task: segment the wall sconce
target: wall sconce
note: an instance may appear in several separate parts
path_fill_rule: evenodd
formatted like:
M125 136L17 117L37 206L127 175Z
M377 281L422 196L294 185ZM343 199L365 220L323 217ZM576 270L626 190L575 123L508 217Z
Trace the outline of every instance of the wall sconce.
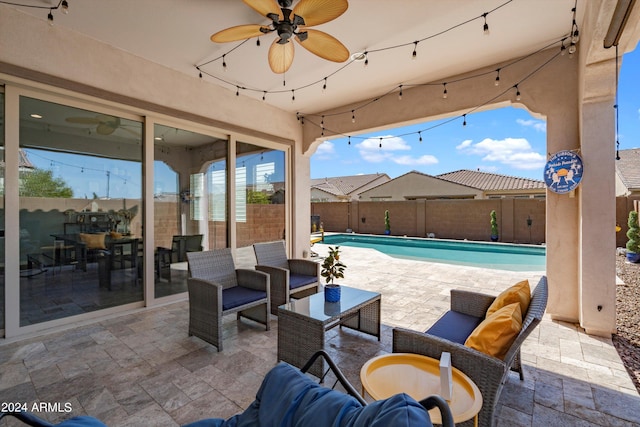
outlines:
M366 221L366 217L363 216L361 219L361 222L364 224Z

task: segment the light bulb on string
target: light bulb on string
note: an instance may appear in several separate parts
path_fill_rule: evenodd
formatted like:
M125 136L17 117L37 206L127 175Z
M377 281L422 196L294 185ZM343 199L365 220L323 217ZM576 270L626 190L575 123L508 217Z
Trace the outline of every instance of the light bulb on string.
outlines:
M560 53L563 57L566 53L566 51L567 49L564 43L564 42L566 39L567 38L563 38L561 41Z
M54 22L54 18L52 13L52 9L50 9L50 10L47 17L49 24L49 25L53 26Z
M68 8L69 6L67 0L62 0L61 4L61 8L64 14L68 14Z
M443 99L447 99L448 95L447 86L446 88L447 83L443 83L443 93L442 97Z
M488 13L485 12L483 15L484 21L483 29L484 35L490 35L490 32L488 24L486 19L488 14Z
M355 123L356 121L355 114L355 110L351 110L352 114L352 123Z
M422 135L420 130L418 133L419 133L419 142L422 143L423 141Z
M348 136L348 145L351 145L351 136Z
M324 114L321 119L320 125L323 130L324 128Z
M258 37L256 40L256 46L260 47L259 46L261 45L260 40Z
M570 57L574 56L573 55L576 51L576 47L575 43L571 42L571 43L568 49Z
M223 54L222 57L222 63L223 71L227 72L227 65L225 59L225 55L227 54Z
M262 100L265 101L266 101L266 96L267 92L265 91L263 91L263 93Z
M412 53L412 60L415 60L417 57L417 49L418 41L414 41L414 49Z
M466 119L466 114L463 114L463 127L466 127L467 124Z
M364 66L367 67L369 63L368 57L368 53L366 50L364 53L365 57Z
M239 86L236 86L236 90L237 88L236 92L236 96L239 96L239 92L240 88Z
M495 86L499 86L500 84L500 69L496 69L497 73L494 84Z
M398 99L401 100L402 100L403 91L402 87L404 86L400 85L399 87L400 91L399 89Z
M295 89L292 89L292 95L291 102L293 103L295 100Z
M516 100L519 101L521 100L521 93L519 89L518 85L515 85L516 93Z
M379 148L382 148L382 137L380 137L379 144Z

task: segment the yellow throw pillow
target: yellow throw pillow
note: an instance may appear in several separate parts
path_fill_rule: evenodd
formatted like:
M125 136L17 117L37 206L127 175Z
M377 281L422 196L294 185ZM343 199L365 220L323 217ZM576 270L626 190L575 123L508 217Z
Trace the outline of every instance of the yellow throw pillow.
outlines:
M115 240L118 240L123 238L123 235L121 233L114 231L112 231L109 233L111 238Z
M522 328L522 315L519 302L515 302L504 307L487 317L471 334L465 342L465 346L472 348L499 359L503 359Z
M522 316L526 315L531 299L531 294L529 282L527 279L521 281L507 289L498 295L494 301L487 310L485 318L496 312L498 310L507 305L517 302L519 302Z
M106 249L105 242L105 233L95 234L80 233L80 240L86 244L87 249Z

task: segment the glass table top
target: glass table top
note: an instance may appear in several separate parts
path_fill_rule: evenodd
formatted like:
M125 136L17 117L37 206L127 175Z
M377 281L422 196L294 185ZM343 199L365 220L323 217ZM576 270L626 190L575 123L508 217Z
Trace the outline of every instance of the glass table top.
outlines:
M336 302L326 302L324 299L324 292L320 292L304 298L292 301L278 307L282 309L320 321L326 321L340 316L341 313L348 311L380 297L379 293L349 287L345 286L341 286L341 294L340 301Z

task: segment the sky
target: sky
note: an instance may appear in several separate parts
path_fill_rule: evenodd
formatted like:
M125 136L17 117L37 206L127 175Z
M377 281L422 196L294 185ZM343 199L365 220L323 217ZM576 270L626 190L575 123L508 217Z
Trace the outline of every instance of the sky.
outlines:
M531 116L525 109L510 107L469 114L464 127L460 117L456 120L426 121L420 124L360 135L349 144L347 138L334 139L323 142L311 158L311 178L319 178L379 173L387 173L392 179L414 170L431 175L436 175L462 169L475 170L513 176L543 180L543 172L546 161L546 121ZM640 76L640 47L622 57L620 72L618 96L619 134L620 149L640 148L640 84L636 76ZM425 129L430 129L425 132L417 133ZM615 147L615 140L610 143Z

